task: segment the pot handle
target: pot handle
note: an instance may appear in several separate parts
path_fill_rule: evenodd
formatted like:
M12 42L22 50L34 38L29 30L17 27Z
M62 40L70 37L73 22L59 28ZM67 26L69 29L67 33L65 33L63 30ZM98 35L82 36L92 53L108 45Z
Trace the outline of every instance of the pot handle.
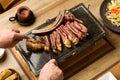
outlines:
M16 18L14 17L10 17L9 20L10 21L12 22L16 20Z

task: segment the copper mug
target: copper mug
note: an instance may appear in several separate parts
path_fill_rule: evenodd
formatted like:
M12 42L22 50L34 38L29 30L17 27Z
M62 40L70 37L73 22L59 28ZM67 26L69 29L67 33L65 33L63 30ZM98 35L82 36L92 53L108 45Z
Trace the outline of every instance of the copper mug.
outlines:
M22 6L20 7L19 7L15 16L16 17L11 17L10 16L9 21L16 21L21 25L26 26L31 24L35 21L35 17L32 11L26 6Z

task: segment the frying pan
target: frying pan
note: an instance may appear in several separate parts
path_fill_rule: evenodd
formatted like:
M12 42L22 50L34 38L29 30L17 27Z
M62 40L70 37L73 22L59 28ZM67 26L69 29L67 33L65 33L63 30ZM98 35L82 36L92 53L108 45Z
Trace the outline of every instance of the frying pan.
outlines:
M117 33L120 33L120 26L113 25L106 17L105 15L107 7L107 5L110 1L111 3L111 0L104 0L102 4L101 3L100 11L100 15L103 20L103 21L107 28Z

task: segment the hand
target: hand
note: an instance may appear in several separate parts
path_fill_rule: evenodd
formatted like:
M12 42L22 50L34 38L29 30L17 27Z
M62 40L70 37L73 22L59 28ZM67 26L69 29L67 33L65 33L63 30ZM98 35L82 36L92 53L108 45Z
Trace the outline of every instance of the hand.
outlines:
M20 33L20 31L18 30L13 29L4 27L0 27L0 47L5 48L10 48L14 46L16 45L14 44L18 44L17 43L25 38L26 39L27 39L29 38L25 35Z
M61 69L57 66L57 63L55 59L50 60L48 63L45 64L41 70L39 77L39 80L63 80L63 73Z

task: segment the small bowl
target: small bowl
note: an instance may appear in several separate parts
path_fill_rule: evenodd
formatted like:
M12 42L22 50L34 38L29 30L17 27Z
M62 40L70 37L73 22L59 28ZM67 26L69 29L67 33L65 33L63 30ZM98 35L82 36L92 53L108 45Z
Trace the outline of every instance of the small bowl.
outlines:
M4 48L0 48L0 59L4 56L5 50Z

